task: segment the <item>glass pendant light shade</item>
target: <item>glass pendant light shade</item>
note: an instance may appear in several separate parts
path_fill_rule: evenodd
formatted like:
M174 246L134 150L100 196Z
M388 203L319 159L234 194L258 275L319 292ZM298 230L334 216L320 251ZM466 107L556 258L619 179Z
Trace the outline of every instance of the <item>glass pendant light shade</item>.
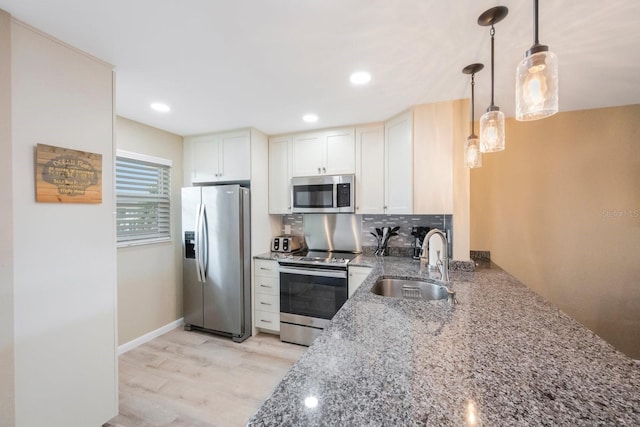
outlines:
M483 114L480 120L480 151L483 153L487 153L501 151L505 149L505 123L504 114L498 110L490 110Z
M477 168L482 166L482 154L480 151L479 141L478 136L472 135L467 138L464 149L464 162L466 167L471 168Z
M485 11L478 19L478 24L482 26L490 26L491 44L491 103L483 115L480 120L480 152L487 153L501 151L505 149L505 120L504 115L494 103L494 66L495 60L494 56L495 48L494 43L495 30L494 25L506 17L509 9L503 6L498 6Z
M538 0L533 0L534 31L533 36L533 46L525 53L525 57L516 68L516 119L520 121L531 121L548 117L558 112L558 63L556 55L549 51L548 46L539 43L538 28Z
M480 151L480 143L479 138L475 135L474 124L474 117L475 93L474 89L475 83L475 74L483 69L484 65L480 63L474 63L465 67L462 71L464 74L471 75L471 91L470 114L470 135L467 139L464 146L464 165L468 168L477 168L482 166L482 155Z
M516 71L516 119L520 121L528 121L540 119L550 116L558 112L558 64L556 55L549 51L541 51L526 57L518 64Z

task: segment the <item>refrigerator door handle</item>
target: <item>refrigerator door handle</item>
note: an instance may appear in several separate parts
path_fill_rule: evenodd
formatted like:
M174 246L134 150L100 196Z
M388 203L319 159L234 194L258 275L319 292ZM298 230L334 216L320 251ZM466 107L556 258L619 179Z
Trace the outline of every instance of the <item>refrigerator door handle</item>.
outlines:
M204 203L202 205L201 221L202 243L203 251L202 249L201 268L202 283L206 282L207 271L208 263L208 254L209 250L208 239L208 228L206 218L206 207Z
M197 278L200 283L204 282L204 278L202 274L202 258L203 254L202 241L203 238L202 233L203 208L204 204L199 204L198 209L196 215L195 238L195 247L196 255L195 257L197 274Z

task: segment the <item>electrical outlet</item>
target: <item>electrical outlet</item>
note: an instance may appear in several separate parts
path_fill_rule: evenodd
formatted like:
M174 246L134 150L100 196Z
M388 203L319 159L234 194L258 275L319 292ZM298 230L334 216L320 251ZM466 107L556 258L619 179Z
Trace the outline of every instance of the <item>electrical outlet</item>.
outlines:
M291 232L291 226L287 224L285 225L284 226L284 233L285 235L289 235Z

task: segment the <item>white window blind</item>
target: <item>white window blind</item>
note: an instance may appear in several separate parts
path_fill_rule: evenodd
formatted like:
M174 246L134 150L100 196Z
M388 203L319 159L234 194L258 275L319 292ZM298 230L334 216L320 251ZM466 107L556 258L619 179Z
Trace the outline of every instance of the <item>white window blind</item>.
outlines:
M159 241L170 240L170 211L171 161L129 153L118 150L116 158L116 207L117 241L119 245L150 243Z

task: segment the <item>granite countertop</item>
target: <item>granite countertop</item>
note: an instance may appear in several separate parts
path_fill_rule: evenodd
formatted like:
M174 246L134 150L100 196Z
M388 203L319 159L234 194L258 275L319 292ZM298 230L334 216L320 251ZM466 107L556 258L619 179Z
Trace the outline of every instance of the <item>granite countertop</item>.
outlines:
M640 426L640 366L519 282L509 274L494 266L471 273L451 272L452 285L460 304L452 306L445 301L412 301L381 297L371 293L370 288L379 276L429 277L418 262L407 258L361 256L352 265L373 266L372 273L336 315L330 325L293 367L262 406L248 422L248 426L425 426L570 425L575 426L616 425ZM304 404L307 397L317 398L317 406L310 408Z

